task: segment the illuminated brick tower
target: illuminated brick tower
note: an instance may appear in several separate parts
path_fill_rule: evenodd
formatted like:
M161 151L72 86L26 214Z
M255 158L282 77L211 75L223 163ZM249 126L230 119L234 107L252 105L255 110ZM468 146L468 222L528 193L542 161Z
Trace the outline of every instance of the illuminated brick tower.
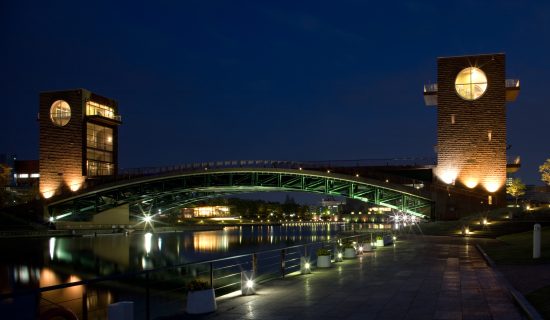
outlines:
M39 112L40 142L39 160L40 172L40 192L44 198L49 198L56 194L70 190L75 191L83 187L86 180L116 175L118 158L118 127L121 123L116 101L101 96L84 89L66 91L46 92L40 93Z
M519 93L519 80L506 80L505 71L505 54L486 54L482 55L438 58L437 85L425 85L424 94L426 105L437 105L437 167L434 172L437 179L445 184L474 190L478 193L486 196L486 204L496 204L497 200L503 205L504 191L507 170L506 113L506 102L514 101Z

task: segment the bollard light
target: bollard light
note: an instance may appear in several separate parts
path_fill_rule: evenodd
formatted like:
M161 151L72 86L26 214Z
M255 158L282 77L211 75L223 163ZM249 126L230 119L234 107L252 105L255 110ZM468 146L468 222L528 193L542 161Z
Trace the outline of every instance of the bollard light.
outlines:
M311 265L309 261L309 258L303 257L301 257L300 262L300 270L302 274L306 274L311 273Z
M241 274L241 291L242 295L250 295L255 294L255 288L254 275L253 271L242 271Z
M337 257L336 261L339 262L343 261L343 256L342 252L338 251L336 257Z

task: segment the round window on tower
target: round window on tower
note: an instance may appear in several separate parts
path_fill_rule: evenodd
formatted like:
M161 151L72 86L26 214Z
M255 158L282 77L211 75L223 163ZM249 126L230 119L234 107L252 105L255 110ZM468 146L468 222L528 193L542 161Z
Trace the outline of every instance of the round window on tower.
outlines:
M50 117L54 125L61 127L67 125L71 117L71 110L69 105L66 101L62 100L57 100L51 105L50 112Z
M475 100L481 97L485 92L487 88L487 78L485 74L481 69L474 67L468 67L459 72L455 80L455 87L456 91L460 97L466 100Z

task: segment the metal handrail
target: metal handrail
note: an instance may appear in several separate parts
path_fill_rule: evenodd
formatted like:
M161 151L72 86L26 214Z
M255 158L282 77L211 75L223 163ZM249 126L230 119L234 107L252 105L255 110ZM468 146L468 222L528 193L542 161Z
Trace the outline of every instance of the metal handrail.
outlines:
M508 88L518 88L520 87L520 83L519 79L506 79L505 82L505 87Z
M158 167L122 168L119 171L119 177L156 175L159 174L200 170L212 169L246 167L253 168L280 168L297 169L303 167L313 167L317 168L334 167L350 167L373 166L385 166L394 165L405 166L434 165L437 160L433 157L408 157L404 158L383 158L361 159L349 159L325 160L313 161L309 160L297 161L271 160L242 160L222 161L200 162Z
M424 85L424 92L427 93L433 93L438 91L438 84L436 83L432 83L434 84L428 84Z

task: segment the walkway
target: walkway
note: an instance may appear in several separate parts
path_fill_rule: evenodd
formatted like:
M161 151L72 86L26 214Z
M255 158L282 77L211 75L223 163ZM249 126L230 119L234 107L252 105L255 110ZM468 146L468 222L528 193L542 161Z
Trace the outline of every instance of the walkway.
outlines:
M338 263L329 269L317 269L311 274L271 281L259 286L255 295L249 296L223 297L218 299L218 311L208 315L192 316L182 313L165 319L309 319L321 320L326 319L523 319L504 285L485 262L475 247L473 241L460 238L414 236L393 246L380 248L359 258Z

